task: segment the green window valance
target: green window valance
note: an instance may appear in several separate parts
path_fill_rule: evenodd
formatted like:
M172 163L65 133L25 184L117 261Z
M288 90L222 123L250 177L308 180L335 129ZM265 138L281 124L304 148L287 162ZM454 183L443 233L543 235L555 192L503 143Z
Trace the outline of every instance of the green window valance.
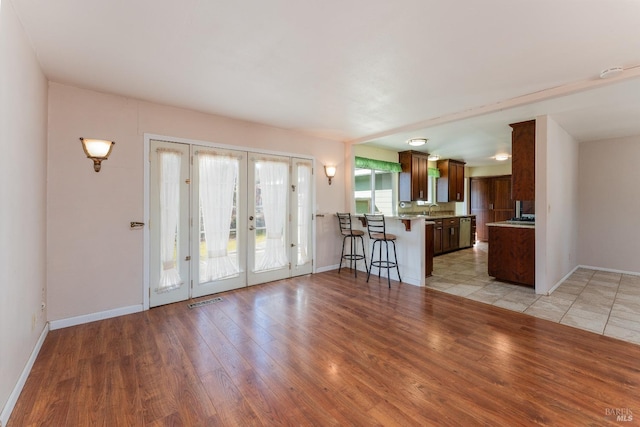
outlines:
M435 168L428 168L428 176L431 177L439 178L440 176L439 169Z
M355 159L355 168L378 170L382 171L397 172L402 172L402 169L400 163L391 162L360 157L356 156Z

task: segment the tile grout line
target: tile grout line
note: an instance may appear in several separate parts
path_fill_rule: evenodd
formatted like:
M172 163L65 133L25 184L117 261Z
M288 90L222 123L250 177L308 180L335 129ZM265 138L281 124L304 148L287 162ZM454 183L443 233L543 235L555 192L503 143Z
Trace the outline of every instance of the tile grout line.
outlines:
M603 326L602 332L598 332L591 329L587 329L582 327L562 323L568 313L578 300L588 288L594 277L599 270L590 270L590 273L586 283L582 287L579 293L571 299L571 303L564 312L558 321L543 317L541 317L527 313L527 310L533 306L536 302L540 300L540 296L530 303L526 307L521 313L534 317L543 319L567 326L573 327L601 335L606 336L605 331L609 323L614 306L618 298L618 295L622 278L622 274L617 281L617 286L614 297L610 304L608 304L608 311L607 318ZM448 290L444 290L433 288L432 289L454 295L469 299L486 304L492 305L498 307L502 307L495 304L507 295L511 293L517 289L512 290L494 302L487 302L470 298L469 297L476 292L480 291L491 284L487 283L479 289L468 295L456 295L458 294L448 292ZM463 262L467 263L465 259L459 256L460 259L456 259L457 262ZM477 256L474 256L473 263L477 265L478 261ZM456 274L459 272L451 271L452 274ZM446 274L439 277L445 278ZM491 283L502 283L497 281ZM510 309L513 311L520 311L518 310ZM622 338L612 337L618 339ZM632 342L632 341L625 340L625 341ZM478 274L474 277L477 278ZM445 270L449 270L446 267Z
M620 286L620 284L622 280L622 275L620 275L620 280L618 281L618 285L616 289L615 295L612 303L607 317L607 321L605 322L605 326L603 330L603 335L607 336L604 333L606 330L610 320L612 311L617 299L618 299L618 294Z
M558 322L560 324L565 317L573 306L577 300L582 294L588 285L588 284L591 279L589 279L586 284L582 287L582 289L579 294L577 294L561 318ZM560 288L561 284L558 288Z

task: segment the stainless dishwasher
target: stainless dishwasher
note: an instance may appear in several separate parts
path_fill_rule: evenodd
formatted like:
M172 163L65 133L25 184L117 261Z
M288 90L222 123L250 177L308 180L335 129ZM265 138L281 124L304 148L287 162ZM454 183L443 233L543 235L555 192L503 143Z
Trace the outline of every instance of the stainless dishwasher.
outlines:
M460 219L459 245L459 248L466 248L471 246L471 217L464 217Z

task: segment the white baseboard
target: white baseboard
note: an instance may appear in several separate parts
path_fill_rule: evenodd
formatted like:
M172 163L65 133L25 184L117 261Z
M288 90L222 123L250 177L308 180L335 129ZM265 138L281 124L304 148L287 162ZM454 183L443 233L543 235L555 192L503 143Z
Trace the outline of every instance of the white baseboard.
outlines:
M339 265L337 264L333 265L316 268L315 273L320 273L329 271L336 270L339 268Z
M621 270L605 268L601 267L582 265L580 265L577 267L593 270L594 270L617 273L629 275L640 276L640 272L634 272Z
M41 348L49 331L49 324L47 323L44 327L36 344L16 384L0 414L0 426L6 425L25 384Z
M555 290L577 270L581 266L576 266L568 273L555 284L552 288L547 291L546 295L548 296L552 294Z
M51 325L49 326L50 330L54 330L78 325L120 316L139 312L143 311L143 304L135 305L89 314L63 319L48 322Z

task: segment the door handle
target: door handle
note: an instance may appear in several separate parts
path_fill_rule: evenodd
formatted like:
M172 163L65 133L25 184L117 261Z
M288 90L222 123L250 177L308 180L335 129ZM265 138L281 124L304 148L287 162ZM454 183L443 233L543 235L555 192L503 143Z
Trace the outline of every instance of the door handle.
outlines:
M252 224L250 227L249 225L249 230L251 231L255 230L255 228Z

